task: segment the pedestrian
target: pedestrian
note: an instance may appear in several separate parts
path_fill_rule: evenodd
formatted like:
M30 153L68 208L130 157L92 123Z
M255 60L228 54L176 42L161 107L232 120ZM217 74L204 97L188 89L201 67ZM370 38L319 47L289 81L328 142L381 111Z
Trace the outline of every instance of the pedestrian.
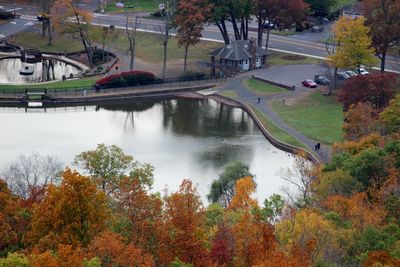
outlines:
M317 149L320 150L321 145L318 141L317 145Z
M86 97L87 91L85 88L84 92L83 96L84 94L84 97Z
M318 148L317 144L314 145L314 146L314 147L317 152Z
M282 100L282 104L285 105L285 97L283 97Z
M258 97L257 102L258 103L260 103L260 97Z

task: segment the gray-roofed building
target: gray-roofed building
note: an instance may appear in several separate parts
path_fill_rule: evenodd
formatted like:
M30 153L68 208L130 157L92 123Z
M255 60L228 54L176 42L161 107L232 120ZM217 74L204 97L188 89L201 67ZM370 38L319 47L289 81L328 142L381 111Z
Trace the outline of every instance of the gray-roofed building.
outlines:
M342 12L342 16L348 17L353 19L364 16L364 7L362 2L356 2L356 3L343 7Z
M215 74L216 68L220 68L220 70L226 74L228 72L246 71L264 66L267 53L268 52L264 49L256 46L254 38L253 40L242 40L234 41L227 45L223 47L217 49L213 51L209 54L211 56L212 74L216 75Z

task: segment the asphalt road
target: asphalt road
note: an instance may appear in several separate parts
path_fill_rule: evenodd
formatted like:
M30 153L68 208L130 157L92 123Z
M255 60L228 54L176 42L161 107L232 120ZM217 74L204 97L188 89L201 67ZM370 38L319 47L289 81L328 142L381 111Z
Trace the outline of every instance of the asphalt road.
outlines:
M322 59L326 57L327 55L325 44L319 42L306 40L302 38L287 36L275 35L271 35L270 38L269 48L272 50L298 54ZM31 26L37 23L36 17L38 12L36 8L28 6L14 6L13 4L0 2L0 7L4 10L15 10L18 14L22 14L20 17L0 26L0 40L10 35L14 34L23 30L27 27ZM113 25L119 28L125 28L126 20L126 15L122 14L111 15L107 14L102 14L94 13L93 23L99 25ZM162 29L162 20L141 19L139 29L142 31L160 33L160 29ZM207 25L203 31L203 39L222 42L221 34L215 25ZM385 69L400 72L400 57L392 57L388 56ZM87 8L92 9L96 6L93 1L88 3ZM253 28L257 28L257 24L254 20L249 26ZM252 31L248 34L252 37L257 37L257 33ZM228 23L228 30L232 32L230 24Z

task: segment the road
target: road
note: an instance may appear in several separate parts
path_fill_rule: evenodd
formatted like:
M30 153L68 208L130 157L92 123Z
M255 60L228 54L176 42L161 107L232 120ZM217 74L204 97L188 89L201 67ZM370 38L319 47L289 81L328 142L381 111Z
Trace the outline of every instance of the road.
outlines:
M322 59L326 58L327 54L325 44L318 42L305 40L298 38L273 34L270 38L269 48L272 50L277 51L297 54ZM9 23L0 26L0 40L10 35L17 33L34 24L38 23L36 19L37 11L34 7L26 6L20 6L16 7L11 4L2 4L0 1L0 8L7 10L17 9L18 14L22 14L20 17L15 19ZM120 14L116 14L112 15L108 14L102 14L94 13L93 22L96 25L113 25L124 30L126 22L126 15ZM149 32L160 33L160 28L162 28L162 20L146 19L142 18L140 22L139 30ZM207 25L203 31L203 39L213 41L217 41L222 43L221 35L218 29L215 25ZM386 69L391 71L400 72L400 58L388 56L386 63ZM251 31L248 36L257 38L257 33ZM257 26L255 21L249 26L254 28L258 27ZM228 25L228 30L232 31L229 24ZM90 4L87 8L93 8Z

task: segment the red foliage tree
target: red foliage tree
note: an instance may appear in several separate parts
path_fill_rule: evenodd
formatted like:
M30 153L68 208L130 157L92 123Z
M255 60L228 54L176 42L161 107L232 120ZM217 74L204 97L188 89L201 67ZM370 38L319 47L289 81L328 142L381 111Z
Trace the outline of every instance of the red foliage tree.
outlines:
M352 78L347 81L344 85L339 95L339 101L343 103L345 111L347 110L351 104L356 104L359 102L369 102L373 108L377 109L381 109L387 106L389 102L394 96L394 92L396 88L397 84L397 75L390 73L373 73L368 75L360 75Z

